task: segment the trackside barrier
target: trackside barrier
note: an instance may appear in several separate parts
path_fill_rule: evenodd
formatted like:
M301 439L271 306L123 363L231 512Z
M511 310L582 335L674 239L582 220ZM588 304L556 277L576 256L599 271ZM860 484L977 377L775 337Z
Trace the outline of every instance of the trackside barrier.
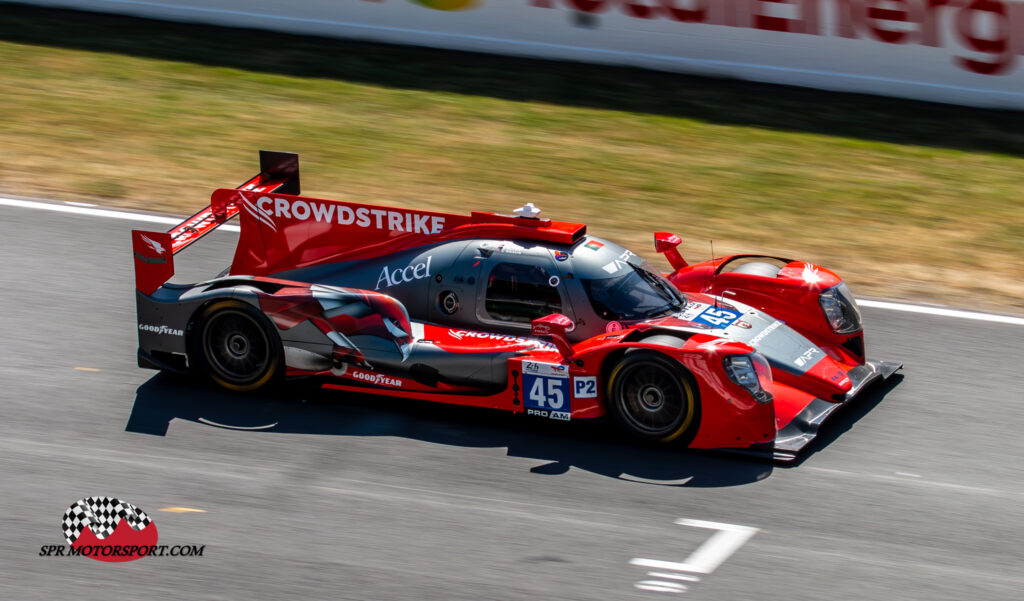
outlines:
M1024 0L295 0L286 3L266 0L24 0L34 4L118 13L137 16L443 48L631 66L844 91L869 93L975 106L1024 110Z

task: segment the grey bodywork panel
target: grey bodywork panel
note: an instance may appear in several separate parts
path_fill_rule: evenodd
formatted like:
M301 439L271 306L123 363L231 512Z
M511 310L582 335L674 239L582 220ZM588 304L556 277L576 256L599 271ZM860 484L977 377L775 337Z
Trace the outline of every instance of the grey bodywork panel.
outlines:
M375 259L340 262L274 274L281 279L321 284L319 298L326 316L347 311L342 296L331 301L331 289L369 290L385 294L401 302L413 321L442 324L449 327L529 336L530 323L503 321L488 313L486 300L489 279L494 271L509 263L541 269L557 292L562 312L576 322L569 338L576 343L605 332L611 322L597 313L581 281L614 277L636 265L647 265L641 258L618 244L588 235L572 245L489 239L460 240L421 247ZM655 321L660 329L684 338L699 332L745 342L766 356L773 366L800 375L825 354L798 332L765 314L734 301L724 301L718 309L742 314L740 318L721 328L699 321L699 314L707 309L707 303L690 302L682 311ZM185 354L188 323L198 307L215 298L237 298L258 308L257 289L246 282L246 278L227 277L189 287L164 286L151 297L139 296L140 348ZM340 341L308 323L280 332L289 366L304 369L324 366L330 360L330 351L336 344L354 346L376 365L398 372L408 372L412 364L445 361L444 353L415 342L404 354L390 340L372 337ZM449 371L448 380L460 380L465 384L496 385L504 381L504 368L485 354L461 356ZM412 350L423 359L419 361L409 359Z

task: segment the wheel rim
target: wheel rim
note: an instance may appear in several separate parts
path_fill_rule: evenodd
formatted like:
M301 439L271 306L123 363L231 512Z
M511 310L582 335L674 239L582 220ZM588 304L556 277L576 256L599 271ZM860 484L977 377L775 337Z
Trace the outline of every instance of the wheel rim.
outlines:
M625 372L619 375L620 384L618 398L623 417L636 429L650 436L662 436L684 429L692 418L692 396L678 375L658 364L644 363L625 367Z
M204 350L211 367L224 379L237 383L245 383L258 379L265 373L271 358L269 341L263 328L249 315L239 310L227 309L214 314L207 323L204 330Z

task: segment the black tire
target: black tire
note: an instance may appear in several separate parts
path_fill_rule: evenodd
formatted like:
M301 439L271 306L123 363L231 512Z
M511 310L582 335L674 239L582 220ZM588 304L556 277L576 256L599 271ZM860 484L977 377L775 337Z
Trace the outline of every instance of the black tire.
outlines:
M607 406L609 414L619 427L633 437L650 442L665 443L676 441L682 444L688 444L696 434L700 421L700 403L698 387L692 375L679 363L659 353L648 351L627 353L613 368L609 375L607 387Z
M765 262L750 262L739 266L729 273L734 273L747 274L770 278L776 278L782 267L777 265Z
M229 390L241 392L256 390L276 381L283 371L283 353L279 336L266 317L245 303L233 300L214 302L203 310L194 329L194 349L205 374L217 384Z

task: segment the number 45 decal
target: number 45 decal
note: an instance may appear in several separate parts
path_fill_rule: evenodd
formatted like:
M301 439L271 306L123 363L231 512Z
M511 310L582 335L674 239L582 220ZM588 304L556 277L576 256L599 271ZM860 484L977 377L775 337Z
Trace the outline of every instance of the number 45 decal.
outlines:
M550 378L536 377L529 386L528 391L528 400L531 401L530 406L542 409L562 410L565 405L565 391L567 380L562 378Z
M697 319L697 321L702 321L712 326L725 327L729 325L739 317L739 313L724 308L708 307Z

